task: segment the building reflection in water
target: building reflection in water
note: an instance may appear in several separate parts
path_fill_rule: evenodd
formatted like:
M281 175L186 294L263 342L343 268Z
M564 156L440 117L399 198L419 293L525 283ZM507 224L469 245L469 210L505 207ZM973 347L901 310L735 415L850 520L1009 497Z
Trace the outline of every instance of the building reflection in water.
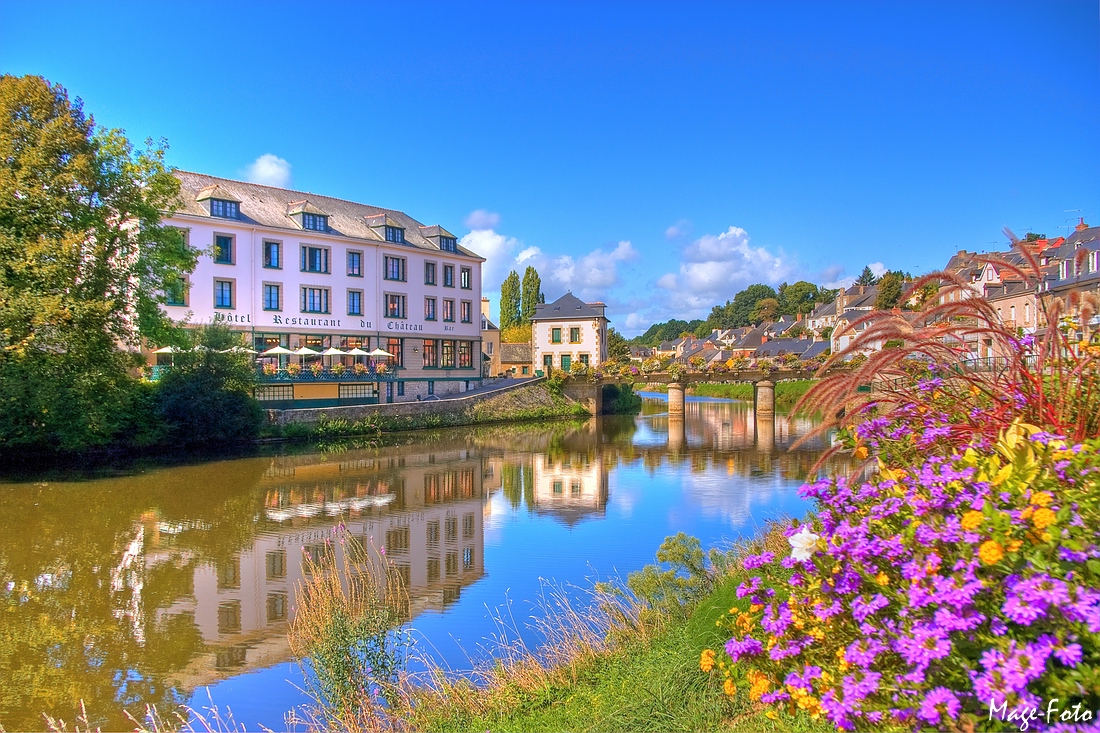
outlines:
M751 406L740 403L687 401L685 421L672 434L663 404L646 401L643 416L433 432L398 438L400 445L328 455L317 453L220 461L102 478L5 484L0 522L0 682L0 724L15 729L40 727L42 712L72 717L65 705L84 699L109 730L129 726L120 708L140 711L148 703L166 710L203 684L292 659L285 634L296 610L295 588L304 577L306 556L317 557L342 520L351 535L384 548L408 587L408 618L449 609L473 583L486 579L485 527L496 491L503 495L495 504L572 528L587 520L630 523L629 513L607 514L615 491L635 502L647 492L646 476L660 473L703 513L743 523L770 500L791 493L791 482L809 479L822 444L790 449L795 438L813 427L811 421L776 418L774 452L757 450ZM501 548L524 546L513 530L504 530ZM571 548L575 554L589 553L597 531ZM506 596L507 587L485 591L496 601ZM643 552L648 558L658 541L649 538ZM825 470L845 471L846 465L834 461ZM56 649L84 650L57 658ZM699 528L688 524L676 528L691 533ZM633 470L608 478L622 466Z
M208 651L194 660L176 681L188 690L246 668L261 667L292 658L285 633L297 607L295 593L308 572L305 558L320 559L328 542L333 544L339 562L342 551L335 528L342 521L347 533L367 546L381 547L403 581L408 599L407 619L428 611L441 611L458 599L462 588L484 576L483 508L485 497L482 460L465 449L325 461L323 456L275 459L261 481L264 526L249 547L218 561L201 564L194 568L191 592L157 613L161 619L178 613L192 616ZM171 562L171 554L159 551L171 545L160 541L164 528L155 523L147 531L149 554L146 563Z

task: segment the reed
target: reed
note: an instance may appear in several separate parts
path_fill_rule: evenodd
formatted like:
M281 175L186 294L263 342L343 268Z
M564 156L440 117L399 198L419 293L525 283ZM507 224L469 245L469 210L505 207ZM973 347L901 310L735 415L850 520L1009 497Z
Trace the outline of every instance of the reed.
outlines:
M918 314L874 311L851 323L847 330L857 333L860 326L867 326L847 348L830 356L818 373L823 379L797 403L796 409L825 416L818 429L798 442L851 422L862 415L893 419L909 406L929 403L928 385L933 383L939 404L957 404L957 414L950 414L955 442L960 446L978 434L991 441L1015 419L1047 427L1076 442L1100 434L1100 341L1088 326L1099 305L1095 294L1073 295L1069 302L1047 295L1038 303L1037 314L1043 330L1028 336L1000 319L993 304L975 294L968 283L952 272L940 271L918 279L908 287L911 294L930 284L938 284L943 302L933 303ZM1033 253L1014 239L1025 264L1016 265L994 254L979 260L994 263L1004 274L1036 287L1043 275ZM974 343L983 343L997 356L989 360L973 360ZM898 347L873 351L873 344L891 341ZM850 369L824 373L845 362L856 365ZM821 456L820 465L839 447ZM869 353L865 360L852 358Z
M313 705L290 714L287 725L305 724L307 728L358 731L392 730L395 719L386 712L400 702L400 676L405 667L406 637L396 629L408 614L408 597L396 568L385 556L385 548L376 546L371 538L359 539L349 534L342 523L335 528L319 556L304 555L305 578L297 589L298 604L289 631L290 649L302 663Z

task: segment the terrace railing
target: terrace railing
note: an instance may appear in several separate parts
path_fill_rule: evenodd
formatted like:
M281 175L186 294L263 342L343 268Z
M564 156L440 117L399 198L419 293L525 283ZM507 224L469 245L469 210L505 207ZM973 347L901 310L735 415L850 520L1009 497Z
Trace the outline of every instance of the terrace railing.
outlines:
M270 370L266 370L262 367L257 368L258 382L263 383L313 382L367 382L390 381L397 379L401 368L388 366L382 371L373 366L366 366L362 371L349 368L342 371L335 371L330 366L316 372L309 368L303 368L295 374L285 368Z

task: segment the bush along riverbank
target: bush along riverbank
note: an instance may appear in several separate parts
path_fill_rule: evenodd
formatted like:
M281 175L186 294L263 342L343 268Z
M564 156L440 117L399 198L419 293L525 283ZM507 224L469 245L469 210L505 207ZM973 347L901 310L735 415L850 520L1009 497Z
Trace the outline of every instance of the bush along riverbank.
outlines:
M534 383L513 390L471 401L446 400L416 403L399 403L391 405L305 410L301 411L307 419L291 421L284 424L269 423L264 429L263 436L268 439L311 440L327 441L345 438L359 440L376 439L384 434L425 429L479 425L507 422L521 422L591 417L583 405L564 396L553 383Z

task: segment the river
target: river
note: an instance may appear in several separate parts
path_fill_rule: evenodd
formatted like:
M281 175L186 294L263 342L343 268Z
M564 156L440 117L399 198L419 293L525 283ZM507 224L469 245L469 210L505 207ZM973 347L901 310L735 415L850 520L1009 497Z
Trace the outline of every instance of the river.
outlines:
M792 441L813 427L809 420L776 419L774 445L756 446L751 403L689 398L684 421L669 421L663 395L646 395L642 415L534 425L502 425L403 434L377 448L333 452L309 448L187 465L137 467L109 474L54 473L0 482L0 725L10 730L44 729L44 712L72 721L77 701L83 698L92 723L111 730L133 728L122 710L140 716L147 703L166 713L182 703L231 709L237 723L283 729L286 711L307 701L285 636L305 553L315 553L342 520L351 534L382 543L406 580L415 639L439 661L461 671L487 650L503 615L524 634L545 581L588 588L593 580L625 575L652 561L662 538L680 531L700 537L706 547L750 536L772 517L803 515L809 507L796 492L820 454L820 444L789 450Z

